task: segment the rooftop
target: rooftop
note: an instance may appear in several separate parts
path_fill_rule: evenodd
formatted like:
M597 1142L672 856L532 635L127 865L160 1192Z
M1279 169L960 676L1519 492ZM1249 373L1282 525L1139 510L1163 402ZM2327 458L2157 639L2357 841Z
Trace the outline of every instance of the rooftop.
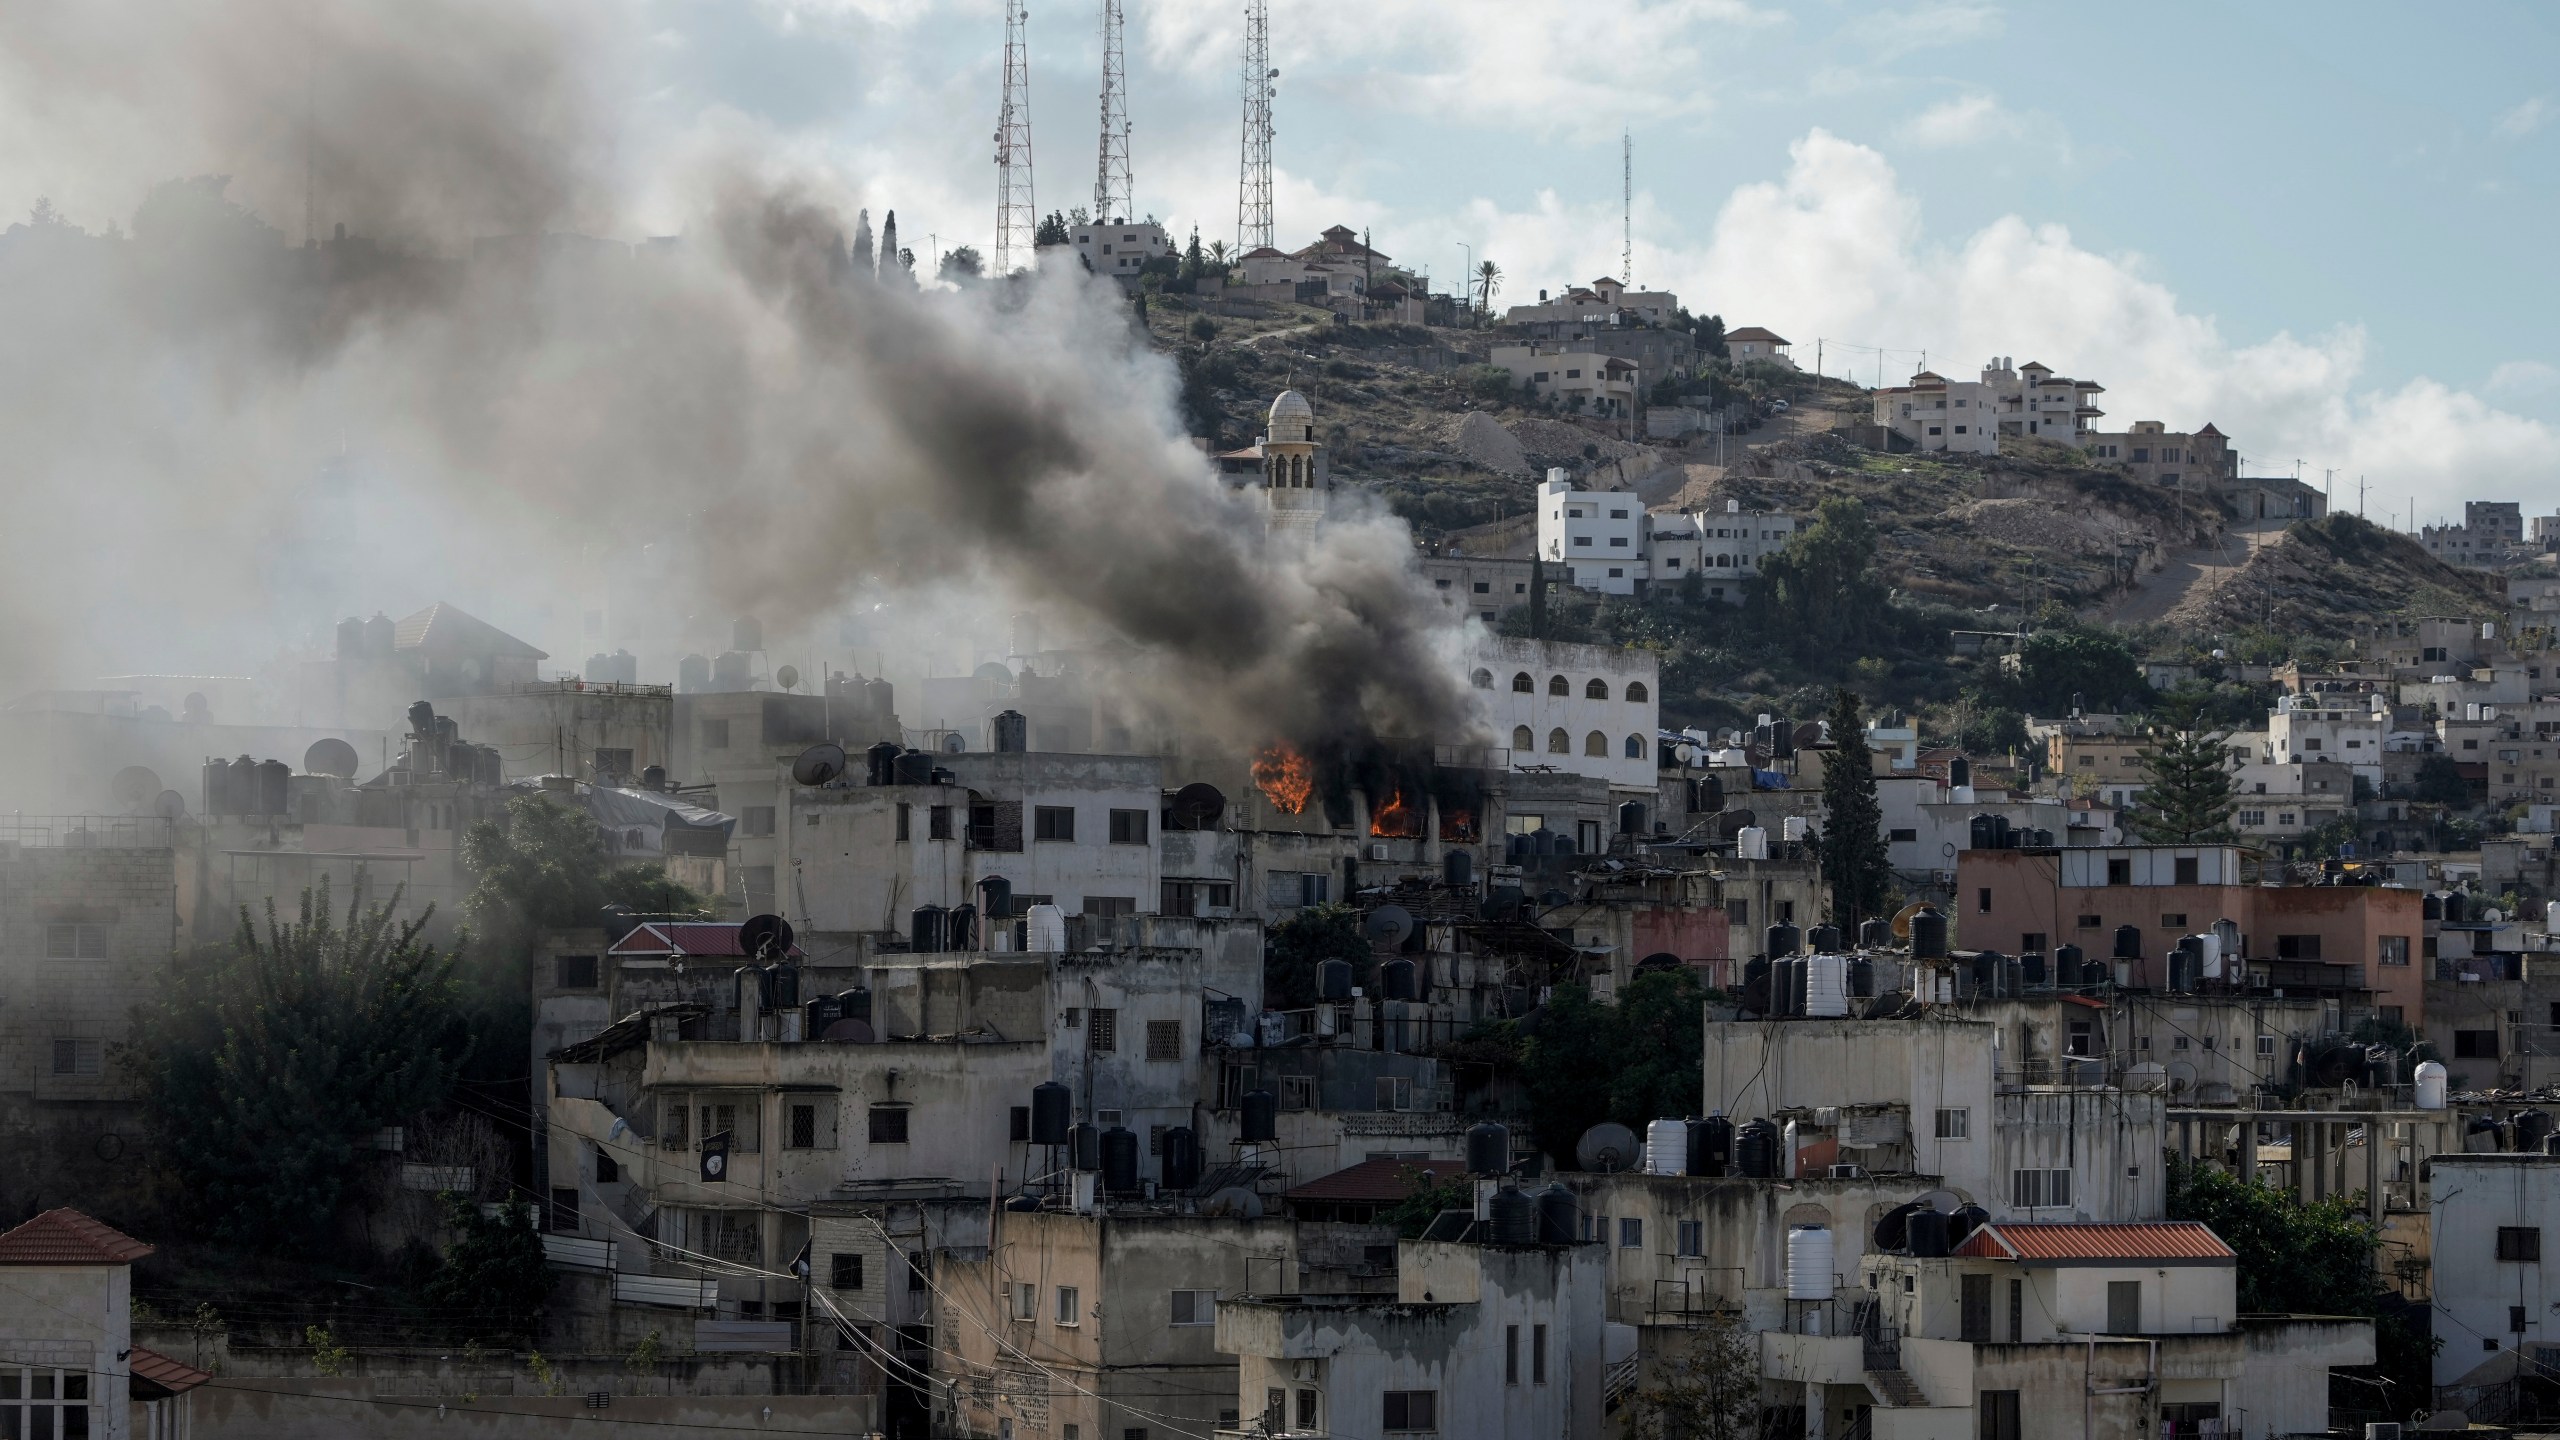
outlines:
M738 937L741 925L732 922L655 921L642 923L611 945L608 953L617 957L673 956L719 958L746 958ZM805 952L795 943L788 953L794 958L805 958Z
M1320 1201L1392 1204L1407 1199L1420 1187L1413 1172L1420 1172L1427 1184L1438 1185L1466 1173L1463 1161L1448 1159L1425 1160L1375 1159L1362 1161L1289 1190L1283 1198L1293 1201Z
M1957 1256L2047 1265L2128 1263L2202 1265L2236 1264L2236 1254L2205 1224L2189 1221L2132 1223L1994 1223L1983 1225L1954 1250Z
M125 1265L154 1253L155 1247L127 1235L83 1213L66 1207L46 1211L0 1235L0 1265Z

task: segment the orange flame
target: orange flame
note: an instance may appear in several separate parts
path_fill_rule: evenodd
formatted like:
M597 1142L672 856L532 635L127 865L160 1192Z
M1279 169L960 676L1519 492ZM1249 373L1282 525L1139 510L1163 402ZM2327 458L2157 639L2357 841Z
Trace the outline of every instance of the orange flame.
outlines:
M1440 837L1443 842L1474 843L1479 839L1476 814L1469 809L1444 810L1440 828Z
M1374 837L1418 837L1422 830L1422 817L1417 807L1409 805L1402 791L1398 790L1391 794L1385 805L1379 807L1373 812L1371 832Z
M1260 752L1249 769L1253 783L1277 810L1292 815L1303 814L1313 793L1313 769L1304 757L1286 745L1275 745Z

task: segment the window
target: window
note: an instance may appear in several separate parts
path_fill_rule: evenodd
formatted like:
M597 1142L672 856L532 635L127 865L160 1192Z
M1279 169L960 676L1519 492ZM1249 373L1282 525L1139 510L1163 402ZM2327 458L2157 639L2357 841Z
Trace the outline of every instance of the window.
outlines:
M2107 883L2111 886L2130 885L2132 881L2131 872L2132 866L2129 858L2112 858L2107 861L2108 875Z
M1520 1327L1516 1324L1506 1326L1504 1342L1505 1383L1512 1385L1520 1384Z
M726 749L729 745L729 721L725 719L708 719L701 722L701 743L705 749Z
M1981 1273L1968 1273L1960 1276L1959 1315L1959 1340L1973 1343L1989 1343L1992 1339L1991 1289L1993 1276Z
M575 1233L580 1228L579 1205L580 1191L573 1187L553 1187L550 1192L548 1228L554 1232Z
M1304 1430L1319 1430L1318 1417L1319 1393L1311 1388L1300 1388L1294 1391L1297 1428Z
M2110 1334L2129 1335L2142 1333L2141 1314L2141 1281L2108 1281L2107 1290L2108 1313L2107 1330Z
M2272 1035L2260 1035L2255 1037L2256 1054L2262 1058L2273 1057L2277 1052L2277 1037Z
M816 1149L818 1142L818 1106L813 1103L795 1103L787 1106L788 1118L785 1149Z
M1571 692L1570 682L1559 673L1551 677L1548 686L1548 695L1557 698L1570 698Z
M953 817L953 807L946 805L934 805L928 809L928 838L932 840L948 841L954 838Z
M2020 951L2042 953L2048 949L2046 932L2022 932L2020 939Z
M2021 1392L2016 1390L1980 1391L1977 1402L1979 1440L2021 1440L2020 1399Z
M1980 887L1977 894L1977 913L1987 914L1991 912L1992 906L1992 889L1988 887Z
M2244 810L2237 812L2238 823L2245 827L2257 827L2264 826L2266 822L2266 812L2262 810Z
M1474 688L1489 690L1493 688L1492 674L1489 670L1478 668L1471 673L1471 682ZM1477 588L1481 592L1483 588L1480 584Z
M2024 1209L2047 1208L2064 1208L2070 1206L2072 1172L2067 1169L2020 1169L2012 1171L2012 1208Z
M1534 693L1534 682L1531 676L1526 672L1517 672L1513 678L1511 687L1514 693Z
M2307 960L2317 960L2321 958L2321 936L2316 934L2304 935L2280 935L2276 936L2276 954L2278 959Z
M1935 1111L1935 1139L1942 1141L1963 1141L1969 1139L1969 1108L1940 1108Z
M1624 740L1622 746L1625 758L1640 760L1646 757L1646 748L1643 737L1630 733Z
M2410 962L2410 940L2408 936L2398 935L2386 935L2378 937L2378 963L2387 966L2407 966Z
M864 1257L858 1253L835 1253L830 1256L830 1288L841 1290L861 1290L864 1286Z
M2499 1055L2498 1032L2492 1028L2454 1031L2454 1057L2460 1059L2496 1059Z
M1547 1383L1548 1325L1538 1324L1532 1327L1531 1361L1532 1365L1532 1382L1538 1384Z
M1587 682L1585 689L1585 698L1591 700L1609 700L1609 689L1605 681L1597 677Z
M1559 727L1549 732L1547 748L1549 753L1562 754L1569 754L1571 749L1570 737L1566 731Z
M1896 828L1888 832L1888 842L1898 843L1917 842L1917 828Z
M1148 1021L1147 1026L1147 1059L1151 1061L1179 1061L1182 1057L1180 1021Z
M931 1256L928 1250L920 1249L906 1254L907 1289L911 1292L921 1292L930 1289Z
M100 924L60 923L46 925L46 959L109 959L108 927Z
M1631 1249L1641 1249L1643 1245L1643 1223L1641 1218L1623 1217L1618 1222L1618 1243L1620 1248Z
M1649 690L1642 681L1628 683L1624 692L1624 699L1629 703L1646 703L1649 699Z
M895 809L895 839L899 842L908 842L911 838L911 819L912 807L910 802L897 802Z
M1512 734L1512 748L1516 751L1534 751L1536 747L1535 735L1529 726L1516 726Z
M1478 581L1472 584L1472 592L1476 594L1490 594L1490 582ZM1484 678L1478 688L1491 689L1491 684L1490 672L1478 671Z
M2541 1260L2539 1227L2501 1226L2496 1231L2496 1258L2499 1262L2518 1263L2537 1263Z
M868 1138L870 1144L907 1144L909 1137L909 1108L901 1105L873 1105L868 1110Z
M1092 1008L1087 1013L1088 1050L1098 1053L1112 1053L1116 1051L1116 1033L1117 1013L1115 1008Z
M774 806L745 806L742 811L742 833L748 836L770 836L775 833L777 812Z
M1009 1287L1011 1294L1011 1316L1015 1321L1028 1322L1036 1320L1038 1286L1029 1282L1016 1282Z
M2183 912L2163 912L2160 917L2160 925L2165 928L2178 929L2185 927L2187 923L2187 915Z
M86 1371L39 1368L28 1372L12 1365L0 1369L0 1433L13 1438L22 1435L52 1440L86 1440L91 1433L90 1376ZM17 1402L23 1398L37 1403L21 1407Z
M103 1041L94 1039L56 1038L53 1043L51 1071L54 1075L81 1078L95 1078L103 1073Z
M1058 1286L1055 1293L1054 1324L1064 1327L1074 1327L1080 1323L1080 1305L1078 1288L1071 1286Z
M1436 1429L1436 1390L1384 1391L1383 1429L1389 1433L1431 1431Z
M1142 809L1111 809L1109 813L1109 841L1115 844L1146 844L1149 839L1149 813Z
M1172 1290L1170 1294L1169 1323L1174 1326L1208 1326L1214 1323L1215 1316L1216 1294L1215 1290Z
M556 988L567 990L595 989L598 983L598 958L592 955L564 956L555 957L555 972Z
M619 1183L619 1163L610 1153L599 1147L595 1152L594 1163L595 1180L599 1184Z
M1035 811L1035 825L1034 836L1035 840L1071 842L1075 839L1075 810L1070 806L1036 806Z
M2194 885L2199 883L2199 861L2197 857L2178 857L2173 860L2174 883L2180 885Z

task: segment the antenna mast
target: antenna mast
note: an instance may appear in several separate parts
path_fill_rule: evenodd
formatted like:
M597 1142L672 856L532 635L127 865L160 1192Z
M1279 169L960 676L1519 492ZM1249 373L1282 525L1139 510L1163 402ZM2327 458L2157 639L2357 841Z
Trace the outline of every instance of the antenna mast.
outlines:
M1004 277L1033 264L1037 231L1029 110L1026 32L1027 12L1023 0L1007 0L1002 99L995 135L995 161L999 170L997 222L993 275Z
M1101 94L1101 129L1093 221L1100 225L1133 219L1133 183L1129 149L1130 127L1126 107L1122 0L1102 0L1103 88Z
M1242 74L1243 130L1237 250L1239 254L1275 244L1272 169L1272 103L1277 72L1270 64L1267 0L1248 0Z
M1631 131L1622 130L1622 262L1621 279L1622 285L1632 287L1632 234L1631 221L1632 199L1632 162Z

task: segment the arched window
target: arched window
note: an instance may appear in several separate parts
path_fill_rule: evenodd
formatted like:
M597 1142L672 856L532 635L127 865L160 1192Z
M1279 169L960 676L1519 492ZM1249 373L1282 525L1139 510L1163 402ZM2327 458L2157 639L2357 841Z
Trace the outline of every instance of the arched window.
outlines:
M1585 740L1584 752L1587 757L1607 757L1609 753L1609 746L1606 736L1597 730L1588 733Z
M1649 690L1642 681L1629 682L1623 698L1630 703L1646 703L1649 699Z
M1571 690L1569 681L1560 674L1552 676L1548 688L1548 692L1552 697L1570 698Z
M1630 734L1624 740L1624 758L1642 760L1646 754L1646 743L1640 735Z
M1561 728L1550 730L1547 748L1550 753L1561 754L1570 754L1570 736Z
M1493 680L1491 672L1487 669L1479 668L1472 672L1471 679L1474 688L1490 690L1493 686Z
M1534 694L1534 680L1528 672L1519 672L1514 675L1511 688L1515 693Z
M1528 726L1517 726L1512 734L1512 747L1515 751L1534 752L1536 745L1534 733Z
M1609 688L1604 679L1594 678L1585 685L1585 699L1606 701L1609 697Z

